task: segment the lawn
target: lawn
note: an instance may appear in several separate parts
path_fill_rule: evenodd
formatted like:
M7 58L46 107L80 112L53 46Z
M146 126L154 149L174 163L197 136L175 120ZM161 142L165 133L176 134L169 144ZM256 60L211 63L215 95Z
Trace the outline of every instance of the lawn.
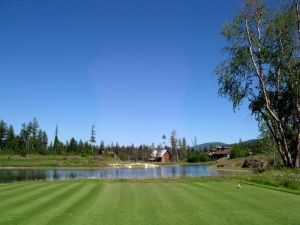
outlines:
M214 181L198 182L194 181L182 182L111 182L78 181L74 182L29 182L13 184L0 184L0 224L23 224L35 224L39 225L48 224L78 225L109 224L115 225L120 224L147 224L151 225L166 224L252 224L300 224L300 195L280 191L243 183L241 189L236 189L236 181Z
M51 155L47 156L37 155L33 155L25 157L21 157L16 155L8 156L10 155L0 155L0 167L7 168L23 168L21 167L28 168L32 167L37 168L67 167L65 168L74 167L108 167L110 163L119 162L119 160L116 160L110 157L106 157L102 160L98 160L96 156L88 156L84 157L78 156L55 156Z

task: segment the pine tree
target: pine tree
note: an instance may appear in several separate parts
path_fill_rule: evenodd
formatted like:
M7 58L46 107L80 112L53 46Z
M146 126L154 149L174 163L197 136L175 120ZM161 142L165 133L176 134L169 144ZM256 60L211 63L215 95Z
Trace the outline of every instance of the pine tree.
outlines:
M2 120L0 122L0 153L1 151L4 147L4 145L6 137L7 131L7 127L6 123Z
M10 154L14 154L16 150L17 144L17 142L13 127L14 126L9 126L9 128L8 128L6 137L4 149L6 153Z
M53 150L55 155L59 152L59 148L60 142L58 138L58 127L56 124L55 135L53 146Z
M45 131L43 131L42 139L42 143L45 148L47 148L48 143L48 139L47 135Z
M171 146L171 152L172 156L175 152L176 156L176 161L178 161L178 156L177 145L176 132L174 129L171 134L170 142Z
M96 135L94 127L95 129L95 125L92 125L91 135L90 140L92 153L93 155L94 145L96 142Z
M165 147L166 139L166 138L165 134L162 135L163 145L163 149Z
M187 152L187 144L186 139L184 136L182 139L182 158L186 158Z
M74 140L76 139L72 137L70 140L68 152L72 154L75 153L77 153L78 149L78 144L76 140Z
M24 122L22 125L22 128L20 132L19 139L19 144L20 152L21 156L26 156L28 154L29 150L29 135L28 130L29 130Z
M102 140L100 144L99 151L99 155L102 155L104 153L105 147L104 141Z
M39 129L37 137L35 141L35 151L36 151L40 154L45 154L47 149L47 143L48 141L46 133L40 129Z

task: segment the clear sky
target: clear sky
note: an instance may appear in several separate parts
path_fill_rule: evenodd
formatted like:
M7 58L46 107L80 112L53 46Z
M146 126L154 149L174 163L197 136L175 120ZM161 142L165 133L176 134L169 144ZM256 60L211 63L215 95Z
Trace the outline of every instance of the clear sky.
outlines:
M122 144L160 143L162 134L169 136L174 128L179 137L185 136L190 144L193 137L197 136L198 142L221 141L230 143L258 137L257 123L245 104L234 114L230 101L226 99L218 97L218 85L214 70L222 58L220 51L225 42L220 35L220 30L225 20L231 20L240 1L236 0L193 0L80 0L61 1L35 0L0 0L0 118L13 125L18 133L23 122L27 122L34 117L39 121L41 128L46 130L52 142L56 124L59 129L59 138L64 141L72 137L88 140L92 124L96 125L97 142L103 139L105 143L118 142Z

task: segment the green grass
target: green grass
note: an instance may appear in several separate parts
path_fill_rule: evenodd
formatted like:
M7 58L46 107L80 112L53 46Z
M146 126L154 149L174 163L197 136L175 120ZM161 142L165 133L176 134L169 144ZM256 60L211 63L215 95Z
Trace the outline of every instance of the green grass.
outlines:
M110 163L119 162L119 160L114 159L110 157L107 157L102 160L96 160L94 156L88 156L84 157L78 156L64 156L42 155L33 155L25 157L21 157L16 155L0 155L0 168L54 168L61 168L84 167L88 168L95 167L97 168L102 167L108 167Z
M241 189L236 189L237 182L233 180L213 181L192 181L194 180L166 182L162 180L161 182L144 182L140 181L114 182L81 181L57 182L28 182L12 184L0 184L0 224L8 225L13 224L33 224L42 225L47 224L82 225L86 224L91 225L97 224L114 225L153 224L157 225L162 224L220 224L224 225L229 224L300 224L300 195L244 183Z
M268 170L262 173L255 174L251 174L248 176L240 177L247 181L249 181L261 184L266 185L277 187L282 187L291 189L296 190L300 190L300 169L279 168L275 169Z
M112 167L111 164L116 163L121 165L124 164L133 163L133 161L123 161L110 157L104 157L103 160L97 160L95 156L66 156L56 155L58 156L50 155L28 155L27 157L23 157L16 155L0 155L0 168L103 168ZM175 165L212 165L214 162L197 163L177 162L170 163L156 163L162 166Z

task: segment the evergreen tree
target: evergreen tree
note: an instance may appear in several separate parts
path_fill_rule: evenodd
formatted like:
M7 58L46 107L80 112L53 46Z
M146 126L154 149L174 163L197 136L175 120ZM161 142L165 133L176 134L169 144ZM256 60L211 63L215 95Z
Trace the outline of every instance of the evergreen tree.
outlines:
M74 140L76 139L72 137L70 140L68 151L70 154L73 154L78 152L78 144L76 140Z
M21 156L26 156L28 154L29 150L29 135L28 130L29 130L24 122L22 125L22 128L20 132L19 138L19 142L20 152Z
M38 152L40 154L46 154L47 146L47 144L48 140L45 132L40 129L39 128L38 134L36 140L34 140L35 152Z
M174 129L171 134L170 142L171 146L171 151L172 157L175 153L176 155L176 161L178 161L178 156L177 145L176 132Z
M17 142L13 127L13 126L10 125L7 131L6 139L5 142L4 151L9 154L14 154L16 150L17 146Z
M53 146L53 150L55 155L60 154L62 154L64 149L63 148L63 144L59 141L58 136L58 127L56 124L55 135Z
M177 140L177 149L176 147L178 154L178 159L182 160L182 156L183 148L182 141L179 137Z
M4 147L4 145L6 137L7 131L7 127L6 123L2 120L0 122L0 154L1 152Z
M162 135L163 145L163 149L165 147L166 139L166 135L164 134Z
M42 144L46 149L48 144L48 139L47 135L45 131L43 131L42 138Z
M186 139L184 136L182 139L182 150L185 152L187 149L187 144Z
M104 153L105 149L104 141L102 140L100 144L99 151L99 155L102 155Z
M96 142L96 136L95 129L95 125L92 125L91 135L90 140L91 145L92 155L94 153L93 148L94 150L94 145Z

